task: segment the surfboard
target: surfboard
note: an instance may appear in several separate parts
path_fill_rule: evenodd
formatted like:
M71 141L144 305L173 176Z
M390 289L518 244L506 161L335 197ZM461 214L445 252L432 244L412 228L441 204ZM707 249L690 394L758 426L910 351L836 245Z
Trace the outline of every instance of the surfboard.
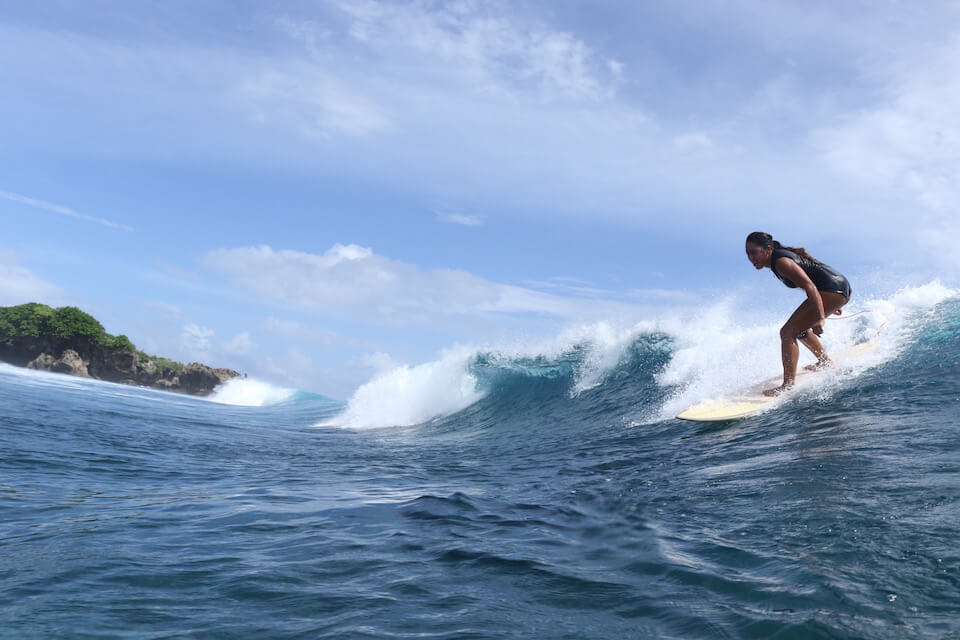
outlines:
M778 376L745 390L706 400L685 410L676 416L678 419L701 422L731 421L755 415L779 401L784 395L772 397L763 396L762 390L779 386L783 378ZM877 344L868 342L845 349L831 355L835 366L842 367L845 363L876 350ZM794 390L815 377L822 374L824 370L811 371L801 368L796 379Z

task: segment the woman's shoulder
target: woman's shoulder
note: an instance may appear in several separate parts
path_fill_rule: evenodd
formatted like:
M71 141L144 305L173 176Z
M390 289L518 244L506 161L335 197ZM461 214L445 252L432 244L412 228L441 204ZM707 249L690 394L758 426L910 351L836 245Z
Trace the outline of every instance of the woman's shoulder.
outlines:
M781 247L782 248L775 248L773 251L772 258L774 262L781 258L786 258L791 260L795 262L800 262L801 258L797 253Z
M802 265L802 259L795 252L782 248L775 248L771 257L771 267L775 272L777 263L783 260L794 263L798 265Z

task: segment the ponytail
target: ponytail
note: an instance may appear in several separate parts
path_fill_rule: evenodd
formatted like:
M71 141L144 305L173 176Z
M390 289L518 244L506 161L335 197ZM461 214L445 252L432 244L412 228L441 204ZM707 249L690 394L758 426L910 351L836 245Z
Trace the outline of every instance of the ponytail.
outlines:
M822 263L813 257L805 248L799 247L789 247L783 246L778 242L774 241L776 248L780 248L785 250L790 251L798 255L801 259L815 263L820 264Z

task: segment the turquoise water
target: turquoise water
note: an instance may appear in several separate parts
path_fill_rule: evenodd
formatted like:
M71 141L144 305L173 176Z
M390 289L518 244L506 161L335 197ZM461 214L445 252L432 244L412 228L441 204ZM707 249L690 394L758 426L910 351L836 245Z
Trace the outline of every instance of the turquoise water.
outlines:
M342 429L344 405L309 394L291 394L268 406L246 407L0 366L0 638L960 638L960 304L953 298L911 317L895 351L823 389L794 395L774 411L739 422L699 425L669 418L672 405L698 393L696 383L678 383L685 341L667 331L640 331L628 338L613 361L597 368L584 346L538 355L473 354L466 368L476 387L464 405L416 425Z

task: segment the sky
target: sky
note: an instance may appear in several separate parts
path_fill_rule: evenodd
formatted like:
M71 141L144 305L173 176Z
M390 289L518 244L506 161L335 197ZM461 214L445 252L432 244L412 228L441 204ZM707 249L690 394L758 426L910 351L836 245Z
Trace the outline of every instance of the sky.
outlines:
M960 79L960 5L955 2L849 1L480 1L421 2L366 0L259 2L255 1L0 1L0 306L29 302L79 306L150 353L234 368L266 381L344 399L384 367L427 361L455 345L505 343L551 335L582 322L631 323L671 310L693 310L731 295L754 304L765 296L788 306L800 303L770 277L758 277L742 253L748 232L766 230L788 245L801 245L852 278L855 291L888 290L938 279L954 287L960 280Z

